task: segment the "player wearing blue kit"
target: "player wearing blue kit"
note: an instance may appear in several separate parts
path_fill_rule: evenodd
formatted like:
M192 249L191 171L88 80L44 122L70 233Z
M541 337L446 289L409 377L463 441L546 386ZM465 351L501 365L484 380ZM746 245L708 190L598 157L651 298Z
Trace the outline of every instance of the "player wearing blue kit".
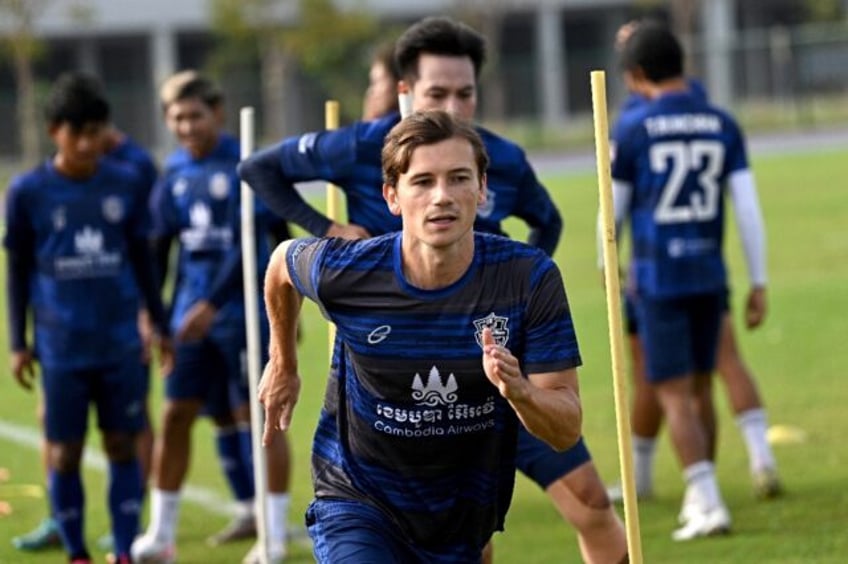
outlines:
M219 543L255 535L254 492L247 381L244 366L246 338L239 232L239 182L235 169L241 155L238 140L220 131L223 100L219 88L191 70L173 76L163 86L161 96L167 122L182 146L169 157L162 178L157 184L150 204L154 220L153 236L162 248L169 248L172 240L180 240L171 317L172 330L178 339L173 369L166 376L166 401L162 417L162 431L154 462L154 487L151 498L151 521L147 532L133 544L133 557L144 562L171 562L175 557L175 544L181 488L188 468L191 426L203 409L213 420L217 428L216 442L221 465L241 510L231 526L209 542ZM282 435L269 453L269 500L269 551L273 562L281 561L285 552L285 519L288 503L288 459L286 438ZM261 269L267 263L269 252L264 227L269 213L258 203L257 214L257 263ZM246 559L252 562L258 553Z
M673 444L684 471L687 487L681 514L682 527L673 533L675 541L727 532L730 527L730 516L722 499L710 457L707 414L712 413L711 380L727 283L722 253L725 188L733 200L748 263L752 287L748 302L748 320L759 322L766 312L765 287L764 233L754 182L747 161L742 132L732 117L691 93L682 72L682 49L669 30L659 25L641 24L623 46L622 65L636 91L651 99L651 104L632 114L616 133L613 168L616 222L630 219L633 251L632 276L648 381L652 383L667 420Z
M754 377L744 361L736 341L729 306L729 299L725 299L715 369L721 377L738 426L746 446L755 495L765 499L780 495L782 488L778 476L776 460L767 439L767 417ZM630 340L634 387L632 421L636 491L641 498L651 496L653 489L653 465L656 441L662 422L662 411L651 388L645 378L641 349L631 292L627 292L626 300L627 328ZM618 137L617 129L628 123L630 113L639 111L650 100L632 90L620 109L620 118L613 129L613 138ZM626 40L641 22L630 22L621 27L616 37L616 48L620 51ZM706 101L707 94L703 84L695 78L687 77L687 85L691 94ZM709 452L714 460L717 432L714 417L708 423ZM611 496L620 497L620 490L612 487Z
M143 183L133 170L102 158L103 139L109 123L109 106L97 84L83 76L70 74L61 76L52 88L46 111L49 133L57 148L55 156L34 170L14 179L7 194L5 247L8 253L9 314L13 374L22 386L31 388L35 360L40 364L44 397L44 425L49 457L48 487L52 514L71 562L91 562L84 538L84 495L80 467L91 403L96 406L110 475L108 503L117 562L129 562L129 547L137 533L142 490L141 476L134 439L145 423L143 410L146 376L141 369L142 345L136 322L140 303L147 308L162 340L164 358L168 359L167 323L155 284L147 236L149 220ZM32 312L34 350L27 345L26 322L28 312Z
M104 156L129 165L140 175L146 201L158 174L156 166L148 153L110 123L103 134L104 144ZM61 546L61 540L55 520L48 515L32 531L12 539L14 546L20 550L35 551ZM149 424L149 410L145 401L145 426L138 436L138 456L142 472L142 483L146 484L152 455L153 437L152 429ZM152 335L150 319L145 309L141 309L139 316L139 328L141 332L144 353L142 363L148 373L150 343ZM46 474L49 467L49 455L46 441L41 445L42 462ZM112 548L112 536L108 534L97 540L98 547ZM79 73L79 79L90 82L92 88L102 89L99 83L92 77ZM43 426L44 414L44 405L39 401L38 416Z
M512 492L517 425L521 424L554 448L565 449L579 439L581 415L575 374L580 359L562 280L554 263L543 252L501 237L473 233L476 207L485 200L486 152L473 127L439 111L415 113L390 131L383 154L386 203L393 214L402 217L402 231L363 241L332 239L297 240L277 247L266 275L265 296L271 323L271 356L260 387L260 398L266 406L266 442L289 423L299 387L295 339L297 315L303 295L317 302L328 319L335 322L344 354L331 378L313 446L313 474L316 497L306 515L318 562L480 562L481 550L494 531L501 529Z
M388 211L381 195L380 148L388 131L401 119L397 113L374 121L359 122L339 130L305 134L259 152L241 165L240 173L274 211L317 235L355 238L392 232L400 228L400 221ZM396 42L396 57L401 74L413 95L413 110L442 109L470 122L476 109L477 93L476 80L485 57L484 39L472 29L446 18L427 18L410 27ZM619 562L626 554L626 539L622 525L611 505L583 440L566 453L558 453L523 431L519 431L519 468L547 492L562 515L577 528L584 560L588 562ZM500 223L509 216L521 217L530 227L529 243L552 255L563 229L560 215L519 146L477 126L491 159L487 174L487 201L477 209L475 230L503 234ZM313 179L329 180L346 191L349 225L334 223L309 205L298 195L293 183Z

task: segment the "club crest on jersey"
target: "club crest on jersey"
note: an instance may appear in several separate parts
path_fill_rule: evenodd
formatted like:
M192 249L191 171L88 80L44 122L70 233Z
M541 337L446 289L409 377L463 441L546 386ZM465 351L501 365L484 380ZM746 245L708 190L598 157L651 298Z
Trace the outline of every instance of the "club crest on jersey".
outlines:
M412 398L417 401L420 405L435 406L440 405L448 405L456 402L458 398L457 394L458 386L455 377L452 373L448 376L447 381L443 383L439 371L434 365L430 371L425 385L422 380L420 374L416 373L412 385Z
M217 200L223 200L228 197L230 188L230 180L228 175L223 172L217 172L211 176L208 187L210 195Z
M503 316L498 316L493 312L487 316L473 321L476 329L475 334L475 338L478 345L482 348L482 333L485 328L491 329L495 343L501 346L506 346L509 338L508 318Z
M78 231L74 236L74 243L76 252L81 255L93 255L101 253L103 249L103 234L98 230L94 229L89 226L85 226L82 230Z
M187 191L188 185L188 181L184 178L178 178L172 186L171 190L173 197L179 197L183 195Z
M102 210L104 218L111 223L118 223L124 218L124 202L117 196L109 196L102 201Z
M488 218L492 213L495 207L495 202L496 196L493 191L487 190L486 193L486 199L484 203L478 205L477 210L477 216L484 218Z

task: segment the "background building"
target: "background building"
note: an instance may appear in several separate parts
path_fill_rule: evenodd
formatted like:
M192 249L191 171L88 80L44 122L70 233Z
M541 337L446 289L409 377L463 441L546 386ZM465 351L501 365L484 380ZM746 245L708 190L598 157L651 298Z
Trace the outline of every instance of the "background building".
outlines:
M670 20L689 46L691 71L703 77L714 100L725 105L758 100L782 102L803 119L803 101L810 96L845 95L848 85L848 0L687 0L665 1L633 0L336 0L335 5L344 13L362 12L377 23L377 30L398 29L427 14L451 14L467 21L488 35L493 61L483 77L482 118L489 122L530 124L534 127L560 128L591 111L588 71L600 68L608 69L611 104L622 95L611 44L618 25L637 15L655 14ZM30 30L44 48L35 65L35 77L41 91L63 70L80 69L99 75L106 85L115 107L115 122L143 143L164 151L169 140L162 128L156 96L157 85L172 72L186 68L209 68L226 42L219 26L212 23L212 0L16 0L36 7ZM276 118L261 113L263 96L262 65L255 61L216 70L227 91L231 109L243 105L258 105L266 133L289 133L322 126L324 98L340 96L308 73L296 59L278 84ZM260 2L273 5L262 23L293 29L299 26L302 6L327 0L244 0L239 6ZM16 117L15 65L0 63L0 115ZM0 155L16 155L22 142L14 135L0 136ZM366 56L350 61L362 78L355 88L364 89ZM5 14L0 21L0 33L9 37L15 27ZM19 118L7 120L10 132L18 129ZM359 110L349 106L347 117L355 117Z

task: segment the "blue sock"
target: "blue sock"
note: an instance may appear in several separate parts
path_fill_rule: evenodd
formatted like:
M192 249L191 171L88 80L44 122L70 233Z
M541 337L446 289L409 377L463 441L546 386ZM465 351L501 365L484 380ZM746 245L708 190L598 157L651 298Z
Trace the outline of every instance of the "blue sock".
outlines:
M60 473L50 468L48 480L48 487L53 516L56 522L59 532L68 555L72 557L82 557L88 555L83 535L85 498L80 473L78 469L72 472Z
M250 426L239 426L238 431L240 451L242 461L249 475L251 486L251 499L255 494L255 483L253 470L253 456Z
M108 501L112 525L114 552L118 556L129 555L132 542L138 533L142 493L140 464L136 458L126 462L109 462L110 478Z
M216 438L219 460L235 498L240 501L248 500L254 498L254 486L250 461L245 459L242 446L242 431L234 427L224 429L219 429Z

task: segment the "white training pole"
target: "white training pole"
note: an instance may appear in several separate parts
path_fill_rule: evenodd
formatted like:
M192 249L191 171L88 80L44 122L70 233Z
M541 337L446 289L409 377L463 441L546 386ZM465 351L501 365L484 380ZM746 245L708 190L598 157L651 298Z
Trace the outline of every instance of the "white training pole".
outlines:
M409 89L409 87L404 83L398 84L398 102L401 118L407 118L412 112L412 94Z
M601 216L605 285L614 389L614 395L620 464L629 560L633 564L642 564L642 556L638 510L634 481L631 436L624 363L618 262L613 204L605 77L604 71L591 71L591 80L594 130Z
M247 361L252 448L255 489L255 512L257 523L257 540L259 548L260 562L265 564L269 561L266 525L267 521L266 504L268 490L266 456L262 444L263 428L263 412L258 403L258 390L260 375L261 342L259 324L259 297L256 249L253 192L246 183L242 181L240 190L241 224L241 242L247 342ZM250 107L243 107L240 112L240 128L241 160L245 159L253 152L255 131L254 124L254 109Z

